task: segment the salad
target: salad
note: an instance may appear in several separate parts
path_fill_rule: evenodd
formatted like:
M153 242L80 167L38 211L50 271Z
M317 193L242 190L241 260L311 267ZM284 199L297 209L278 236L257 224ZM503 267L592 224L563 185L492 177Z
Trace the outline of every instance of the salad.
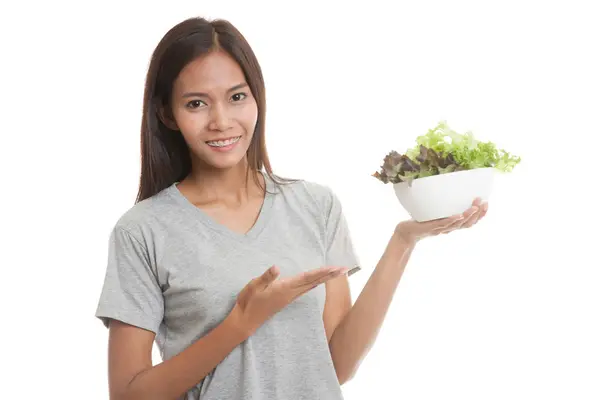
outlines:
M460 134L450 129L446 121L440 121L437 126L416 139L417 144L402 155L396 151L392 151L385 156L381 169L372 175L385 184L406 182L410 185L413 180L430 176L472 169L493 167L502 172L510 172L522 159L496 147L492 142L483 142L476 140L471 132Z

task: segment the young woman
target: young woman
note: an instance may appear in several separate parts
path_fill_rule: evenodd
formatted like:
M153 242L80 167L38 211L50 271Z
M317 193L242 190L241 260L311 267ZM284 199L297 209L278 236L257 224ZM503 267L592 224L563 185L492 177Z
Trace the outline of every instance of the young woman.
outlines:
M96 314L109 329L109 387L111 399L297 400L342 399L341 384L351 379L375 340L413 247L423 238L471 226L484 216L488 207L475 199L473 207L459 216L425 223L405 221L398 224L379 262L355 304L351 304L348 277L360 270L339 200L327 186L303 180L280 179L272 172L265 144L265 89L259 64L244 37L228 21L196 18L184 21L171 29L156 47L147 74L141 132L142 171L137 202L117 222L111 233L107 271ZM164 361L153 366L152 347L155 340Z

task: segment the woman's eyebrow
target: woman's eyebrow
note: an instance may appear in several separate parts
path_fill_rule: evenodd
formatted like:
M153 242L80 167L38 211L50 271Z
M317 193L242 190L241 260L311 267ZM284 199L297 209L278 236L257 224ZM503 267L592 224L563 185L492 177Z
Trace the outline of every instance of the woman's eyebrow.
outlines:
M183 95L184 98L191 97L208 97L208 94L203 92L188 92ZM227 93L243 88L248 86L248 84L244 82L236 85L228 89Z

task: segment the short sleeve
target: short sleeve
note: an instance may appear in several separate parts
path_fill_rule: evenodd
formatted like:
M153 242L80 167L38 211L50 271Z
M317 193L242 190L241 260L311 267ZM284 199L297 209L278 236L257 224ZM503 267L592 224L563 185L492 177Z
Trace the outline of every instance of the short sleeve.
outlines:
M108 327L109 319L113 319L157 333L163 318L164 310L162 291L152 268L147 248L122 227L116 226L110 234L107 269L97 309L96 316Z
M359 260L356 254L347 222L339 198L330 189L329 194L329 204L326 216L326 240L327 244L326 253L326 264L332 266L349 267L348 276L352 275L361 269Z

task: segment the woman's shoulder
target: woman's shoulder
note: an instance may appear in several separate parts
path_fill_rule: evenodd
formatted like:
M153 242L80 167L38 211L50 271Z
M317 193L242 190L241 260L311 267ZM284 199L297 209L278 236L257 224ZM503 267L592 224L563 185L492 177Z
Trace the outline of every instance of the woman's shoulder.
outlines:
M143 236L151 229L155 229L168 214L176 204L170 193L172 187L170 186L154 195L138 202L131 206L116 217L113 229L124 230L135 236Z
M299 202L305 207L312 204L319 212L326 212L331 209L332 205L339 201L334 191L330 185L320 181L305 179L294 179L296 180L284 181L277 185L286 198L293 198Z

